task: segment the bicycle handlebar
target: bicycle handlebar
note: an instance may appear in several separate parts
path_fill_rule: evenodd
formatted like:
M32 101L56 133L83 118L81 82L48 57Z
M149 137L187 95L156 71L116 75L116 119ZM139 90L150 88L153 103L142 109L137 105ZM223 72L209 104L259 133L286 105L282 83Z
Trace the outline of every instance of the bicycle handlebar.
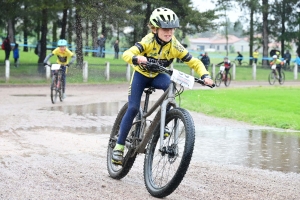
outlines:
M142 67L144 67L147 71L152 72L156 72L160 73L163 72L167 73L171 76L173 72L172 70L168 69L167 69L158 63L155 63L147 62L145 63L141 63ZM204 79L193 77L195 78L195 82L200 84L204 86L207 86L211 88L215 87L215 84L209 85L205 84L205 83Z

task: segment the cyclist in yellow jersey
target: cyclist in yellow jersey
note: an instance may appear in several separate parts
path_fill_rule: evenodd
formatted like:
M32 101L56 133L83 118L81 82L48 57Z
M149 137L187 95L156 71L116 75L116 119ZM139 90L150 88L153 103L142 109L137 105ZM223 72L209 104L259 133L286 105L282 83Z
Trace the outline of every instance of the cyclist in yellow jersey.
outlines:
M257 64L257 62L259 54L258 49L255 49L254 53L253 51L253 59L255 64Z
M65 90L66 80L66 71L67 67L75 61L76 57L76 55L67 48L67 41L63 39L61 39L57 42L57 46L59 46L55 49L46 57L44 61L44 65L47 65L47 61L54 55L58 56L57 57L57 63L60 64L61 64L62 73L63 87L62 89L63 93L63 98L66 98Z
M272 57L273 59L270 63L271 67L272 65L276 65L276 70L274 71L277 76L277 78L281 79L282 78L281 73L281 69L284 64L284 62L282 60L278 59L277 55L273 55ZM277 75L276 71L277 69L279 76Z
M202 62L198 59L193 57L174 36L175 29L179 27L179 20L176 14L171 10L167 8L157 8L151 14L149 22L149 28L151 29L151 33L147 34L142 40L123 53L123 58L126 62L131 64L134 70L129 89L128 104L128 108L121 122L119 135L116 146L113 151L112 160L113 164L122 165L125 141L134 118L138 112L140 105L141 98L144 88L152 86L157 89L167 90L171 81L170 80L170 76L164 73L156 73L144 67L143 64L147 62L158 63L166 67L170 66L174 59L178 58L188 65L191 68L203 79L207 85L212 85L213 82L208 72Z

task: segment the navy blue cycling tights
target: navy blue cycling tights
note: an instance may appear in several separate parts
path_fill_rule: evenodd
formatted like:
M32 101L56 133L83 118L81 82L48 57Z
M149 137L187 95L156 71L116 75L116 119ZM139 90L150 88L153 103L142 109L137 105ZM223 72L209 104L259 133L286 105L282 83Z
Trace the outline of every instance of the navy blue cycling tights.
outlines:
M154 78L149 78L135 71L132 78L131 84L129 89L128 104L128 108L121 122L120 129L120 135L119 135L117 143L123 145L125 144L125 141L127 136L129 132L133 121L139 110L140 106L141 97L145 88L152 87L166 91L168 89L170 82L170 76L167 74L162 74L164 73L159 74Z

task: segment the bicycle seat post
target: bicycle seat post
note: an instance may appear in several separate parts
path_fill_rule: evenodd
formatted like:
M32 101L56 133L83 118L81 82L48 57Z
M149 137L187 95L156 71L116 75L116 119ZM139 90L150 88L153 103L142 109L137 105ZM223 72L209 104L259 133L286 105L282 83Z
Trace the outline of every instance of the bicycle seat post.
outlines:
M149 87L151 88L149 88L143 91L147 94L146 95L144 105L144 110L143 108L144 113L147 113L148 111L148 107L150 95L153 94L151 93L155 91L155 88Z

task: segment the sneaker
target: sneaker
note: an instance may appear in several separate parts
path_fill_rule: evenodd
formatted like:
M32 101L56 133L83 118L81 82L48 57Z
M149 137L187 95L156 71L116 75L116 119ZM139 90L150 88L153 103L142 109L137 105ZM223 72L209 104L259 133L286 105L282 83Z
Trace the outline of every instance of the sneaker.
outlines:
M112 163L118 165L122 165L123 161L124 147L124 145L117 144L114 149L113 151L112 158Z
M63 92L62 99L65 99L66 98L66 94L64 93Z

